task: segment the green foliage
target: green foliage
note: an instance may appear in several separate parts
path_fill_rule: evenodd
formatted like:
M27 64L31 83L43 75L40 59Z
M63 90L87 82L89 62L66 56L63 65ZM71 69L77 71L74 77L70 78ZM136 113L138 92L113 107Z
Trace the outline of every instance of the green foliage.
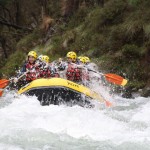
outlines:
M127 78L128 78L130 82L131 80L131 84L133 82L139 82L139 85L142 81L145 85L148 78L149 78L147 72L146 74L147 70L147 67L146 67L142 65L141 64L139 60L140 59L129 58L131 59L127 58L129 59L123 57L122 55L121 57L117 57L112 59L112 63L113 62L110 69L111 69L119 74L123 74L122 75L125 73Z
M128 3L133 6L138 6L141 2L143 0L128 0Z
M132 58L136 59L139 59L141 56L141 48L140 48L137 46L133 44L131 45L127 44L123 46L122 51L123 57L127 59L134 59Z
M140 82L137 80L133 81L129 81L127 85L127 88L131 87L129 88L132 89L136 88L135 91L139 89L140 89L144 88L146 84L144 84L146 83L142 81Z
M126 2L125 2L122 0L110 0L112 1L108 1L105 5L105 7L100 9L99 7L98 7L91 12L86 19L87 27L90 27L91 29L101 31L103 27L104 26L108 25L117 24L121 22L122 22L122 20L123 14L127 6Z
M61 47L62 45L61 46L62 41L61 36L55 36L52 40L52 47L51 52L50 52L53 57L55 54L63 55L63 52Z
M59 57L65 57L66 53L71 50L76 52L80 55L87 55L100 66L100 69L122 75L126 73L127 78L130 80L129 85L131 87L135 87L139 88L143 87L146 83L148 79L148 66L143 64L147 64L147 60L145 58L148 54L150 47L150 16L149 18L150 10L150 0L106 0L103 8L93 3L91 6L79 8L73 15L68 18L68 22L61 22L58 26L57 31L45 45L41 44L41 40L45 38L45 34L37 30L30 34L26 36L21 40L17 43L17 49L23 51L27 52L32 48L36 50L39 54L46 54L50 56L50 61L54 60ZM19 64L23 58L18 63L18 59L22 56L20 51L18 51L11 56L9 60L6 64L1 71L7 75L12 75L16 67L18 68ZM49 15L56 19L60 17L61 13L60 4L60 0L55 0L57 2L49 1L47 8ZM38 12L41 8L36 8ZM11 60L13 57L13 61Z
M124 23L123 23L122 27L124 31L126 31L125 35L123 35L127 38L126 39L129 43L133 42L137 44L137 45L141 45L143 42L144 35L143 32L144 21L140 18L138 18L134 16L134 18L133 18L132 14L131 17L130 15ZM134 14L137 15L137 13Z
M68 24L68 28L70 29L74 28L78 26L85 21L85 18L90 11L92 9L88 8L81 8L83 9L79 9L76 13L74 13L70 20Z
M106 42L106 46L108 50L109 48L109 51L115 52L121 49L122 47L125 43L125 35L124 37L125 32L123 28L122 30L122 27L118 25L114 26L113 25L110 29L110 32Z
M59 0L55 0L55 2L53 1L49 1L48 3L48 7L47 5L48 10L47 10L49 15L53 18L61 17L60 16L60 12L61 14L60 10L60 6L59 2L61 2Z
M113 67L113 63L112 59L113 61L112 54L111 56L108 52L106 55L99 55L99 58L98 58L96 63L100 62L99 63L100 69L103 70L110 72L110 70L113 70L114 66Z
M29 49L30 49L37 45L38 43L39 45L39 41L38 41L41 36L42 38L42 32L41 34L40 30L35 30L33 33L29 34L20 40L17 45L17 50L24 49L22 50L29 51Z
M150 39L150 24L146 24L148 25L145 25L143 29L144 29L144 31L146 38Z
M113 1L109 1L108 4L107 2L102 12L101 16L102 24L105 24L118 23L121 21L122 21L122 15L125 10L127 6L126 2L123 0L111 0Z
M95 31L95 30L99 29L100 19L101 16L100 15L102 11L100 8L96 8L88 14L85 20L85 24L84 22L85 28L86 28L90 29L91 27L91 30ZM94 21L94 25L93 23Z
M16 51L15 53L10 56L6 64L5 65L0 71L1 76L4 75L2 76L11 77L13 74L14 76L15 71L18 70L18 69L23 62L24 59L25 61L25 54L21 51Z

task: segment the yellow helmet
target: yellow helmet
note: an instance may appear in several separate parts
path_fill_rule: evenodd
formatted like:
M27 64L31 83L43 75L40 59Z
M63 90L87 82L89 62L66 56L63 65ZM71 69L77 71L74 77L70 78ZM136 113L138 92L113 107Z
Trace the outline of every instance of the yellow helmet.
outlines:
M84 57L80 57L79 60L80 62L85 63L87 63L84 61L86 61Z
M85 60L85 63L89 63L90 61L89 57L84 56Z
M47 63L49 63L49 57L46 55L43 55L41 58L43 59L41 60Z
M75 52L72 51L67 53L67 57L73 59L71 60L76 60L77 56Z
M30 51L28 54L28 56L33 56L36 60L37 58L37 53L34 51Z
M79 60L84 56L78 56L77 59Z

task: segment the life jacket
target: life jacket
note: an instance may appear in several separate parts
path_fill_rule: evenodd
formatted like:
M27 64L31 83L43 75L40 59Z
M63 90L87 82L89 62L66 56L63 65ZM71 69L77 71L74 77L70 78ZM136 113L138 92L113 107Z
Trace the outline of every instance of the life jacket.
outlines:
M39 69L36 65L35 67L35 63L32 64L28 62L25 64L26 71L29 70L29 71L26 75L26 80L28 81L32 81L40 77L39 73Z
M76 82L81 82L82 80L81 70L78 68L74 67L74 65L70 64L68 64L68 67L66 73L67 80L70 80Z
M50 78L51 77L51 73L49 69L47 67L46 69L40 70L40 78Z
M50 66L45 67L45 65L41 66L40 69L40 77L43 78L48 78L55 77L59 77L59 74L55 72L57 71L54 69L53 70L51 64L48 65Z

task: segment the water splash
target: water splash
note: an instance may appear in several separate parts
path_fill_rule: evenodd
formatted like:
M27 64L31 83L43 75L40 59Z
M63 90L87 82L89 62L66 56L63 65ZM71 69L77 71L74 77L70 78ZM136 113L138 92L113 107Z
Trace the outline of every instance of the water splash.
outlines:
M77 106L69 107L64 105L58 106L54 105L46 106L41 106L39 102L36 97L28 97L24 95L17 95L13 92L10 92L4 95L0 102L0 130L2 131L0 135L0 149L17 150L42 150L40 149L47 150L51 149L54 150L72 150L76 149L83 150L102 150L126 150L124 149L133 150L133 149L140 150L149 150L150 144L150 98L138 97L134 99L126 99L119 96L114 95L113 98L109 93L109 87L104 86L103 83L96 79L90 86L95 91L100 94L106 99L116 104L111 108L106 108L105 105L100 103L94 100L95 108L90 109Z
M94 109L83 108L78 106L68 107L63 105L59 106L54 105L46 106L41 106L39 102L35 97L28 97L23 95L15 97L13 94L6 94L2 101L7 101L6 105L1 103L0 114L0 130L2 131L0 135L0 147L4 149L14 149L18 150L27 149L73 149L117 149L132 149L134 146L137 149L143 149L148 150L150 145L150 103L149 98L144 98L140 97L133 99L124 99L118 96L113 99L117 105L110 109L99 109L99 107L95 107ZM69 143L72 146L68 146Z

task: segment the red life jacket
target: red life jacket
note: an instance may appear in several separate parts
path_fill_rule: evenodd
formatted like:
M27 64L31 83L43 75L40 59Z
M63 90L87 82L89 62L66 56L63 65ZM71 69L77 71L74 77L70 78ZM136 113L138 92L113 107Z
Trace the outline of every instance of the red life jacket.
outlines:
M79 68L75 68L74 65L70 64L68 64L68 66L66 74L67 80L70 80L76 82L81 82L82 81L81 70Z
M27 70L31 71L27 73L26 76L26 80L28 81L32 81L40 77L39 74L39 68L35 66L35 62L34 64L32 64L28 62L27 62L25 66L26 66L26 70Z
M51 71L47 68L45 69L40 70L40 78L50 78L51 76Z
M59 77L59 74L52 70L52 65L50 64L49 63L47 67L46 64L43 64L40 68L40 78L48 78L55 77Z

